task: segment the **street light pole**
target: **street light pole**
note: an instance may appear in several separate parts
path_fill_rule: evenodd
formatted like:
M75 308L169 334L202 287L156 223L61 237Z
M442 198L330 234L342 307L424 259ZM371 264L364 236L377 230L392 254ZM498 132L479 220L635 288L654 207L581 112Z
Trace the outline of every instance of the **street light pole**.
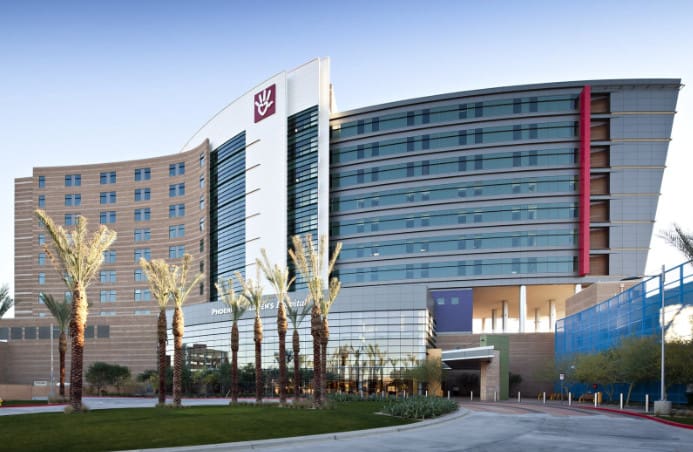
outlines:
M661 309L661 375L660 400L663 401L667 400L665 390L665 331L666 327L665 322L666 321L665 314L665 294L664 290L665 278L665 268L663 264L660 276L660 287Z

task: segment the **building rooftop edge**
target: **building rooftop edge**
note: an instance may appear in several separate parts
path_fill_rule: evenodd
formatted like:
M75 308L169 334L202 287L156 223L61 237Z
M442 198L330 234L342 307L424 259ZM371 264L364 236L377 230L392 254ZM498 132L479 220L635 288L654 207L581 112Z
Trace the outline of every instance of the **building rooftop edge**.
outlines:
M674 85L679 87L683 86L680 78L635 78L633 79L607 79L583 80L516 85L453 92L393 101L380 104L356 108L350 110L334 112L331 116L331 120L364 113L395 108L416 103L424 103L453 98L460 98L522 91L579 87L586 85L595 86L636 85Z

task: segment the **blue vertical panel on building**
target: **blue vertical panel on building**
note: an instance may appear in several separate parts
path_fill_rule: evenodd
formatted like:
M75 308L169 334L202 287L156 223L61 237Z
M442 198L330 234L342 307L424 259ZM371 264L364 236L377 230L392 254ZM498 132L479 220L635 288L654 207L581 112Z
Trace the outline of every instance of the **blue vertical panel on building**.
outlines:
M237 270L244 275L245 259L245 153L246 139L244 131L229 140L210 154L210 168L211 172L210 193L211 202L210 211L211 222L210 229L211 244L210 248L210 274L213 282L230 279ZM212 299L216 299L216 290L212 285Z
M435 310L436 328L437 332L472 332L473 306L472 288L457 290L435 291L431 292L434 302Z
M288 117L287 129L287 169L288 173L287 182L287 233L289 246L291 246L293 236L298 235L302 236L309 235L317 242L318 220L318 107L314 106ZM299 289L305 286L301 279L297 278L295 288ZM288 267L293 270L292 262L288 259Z

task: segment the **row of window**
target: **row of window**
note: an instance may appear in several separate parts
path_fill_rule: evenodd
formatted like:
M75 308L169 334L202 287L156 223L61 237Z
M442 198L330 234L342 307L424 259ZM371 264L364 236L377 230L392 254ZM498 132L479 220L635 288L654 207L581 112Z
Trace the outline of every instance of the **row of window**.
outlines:
M151 221L151 208L134 209L134 221L138 222ZM185 216L185 204L182 204L169 205L169 218L181 218ZM111 224L116 223L117 215L117 211L102 211L100 214L100 224ZM76 213L66 213L64 216L64 225L68 226L75 225L80 214ZM200 219L200 230L204 230L204 219ZM202 208L204 208L204 202L201 201Z
M151 200L151 188L139 188L134 190L134 201L137 202ZM67 207L76 207L81 206L81 194L78 193L74 194L66 194L64 198L64 205ZM169 185L169 197L177 197L185 195L185 183L180 183L178 184ZM112 191L110 192L100 192L100 204L115 204L117 199L116 191ZM45 195L38 195L38 208L45 208ZM204 196L200 196L200 208L204 209ZM200 180L202 185L204 184L204 176L201 176Z
M452 148L457 148L461 146L507 142L522 140L538 140L573 139L577 137L578 123L574 121L562 121L537 124L529 124L510 126L498 126L425 134L417 136L401 137L373 142L366 145L361 144L357 145L331 146L331 163L346 163L372 157L403 155L414 152L437 149Z
M511 248L550 247L574 247L576 243L576 231L572 229L564 229L562 230L543 230L466 234L437 237L428 237L405 240L387 240L353 244L347 242L343 247L339 256L340 261L368 257L387 257L426 253L435 253L452 252L462 250L481 250Z
M548 256L540 257L482 259L414 264L387 265L367 268L339 269L338 276L342 283L347 284L366 282L391 281L421 279L451 278L469 276L499 276L545 274L573 274L576 270L576 258L572 256Z
M100 303L108 303L117 302L118 291L114 289L104 289L100 291ZM133 289L133 297L134 301L139 302L144 302L153 300L152 299L151 289ZM204 283L200 283L198 288L200 296L204 294Z
M438 185L433 188L409 188L372 192L365 194L335 196L331 200L331 206L332 212L342 212L380 206L392 206L433 201L456 200L462 198L538 194L574 193L576 189L576 178L572 176L549 176L541 177L488 180Z
M45 326L27 326L25 327L18 326L14 327L0 327L0 340L18 340L51 339L51 328L53 328L53 339L59 339L60 331L57 327ZM87 325L85 328L85 339L100 338L110 338L110 325Z
M331 225L331 234L336 236L357 234L367 232L389 231L401 229L412 229L447 226L474 223L478 224L491 222L496 223L507 223L519 221L558 220L571 220L577 217L577 203L548 203L532 205L517 205L497 206L475 209L444 210L401 215L396 215L335 221Z
M472 118L476 119L530 113L553 113L562 112L567 113L574 112L577 108L576 101L577 95L554 95L496 100L470 103L444 105L436 107L413 110L377 116L366 119L361 119L331 126L331 139L343 139L366 133L381 132L429 124L436 124Z
M402 179L435 176L447 176L478 171L485 171L549 166L554 167L571 167L575 165L576 150L572 148L547 149L470 155L437 159L412 161L347 171L334 172L331 177L331 185L336 188L342 188L365 183L383 182Z
M108 171L104 172L101 172L99 179L101 185L115 184L117 181L117 175L116 171ZM145 181L151 179L151 168L136 168L134 171L134 181ZM81 174L69 174L64 177L65 187L74 187L81 186ZM185 174L185 162L179 162L169 165L169 176L177 176ZM45 176L41 175L38 178L38 184L39 188L46 188L46 180ZM200 158L200 166L204 166L204 154L202 154Z

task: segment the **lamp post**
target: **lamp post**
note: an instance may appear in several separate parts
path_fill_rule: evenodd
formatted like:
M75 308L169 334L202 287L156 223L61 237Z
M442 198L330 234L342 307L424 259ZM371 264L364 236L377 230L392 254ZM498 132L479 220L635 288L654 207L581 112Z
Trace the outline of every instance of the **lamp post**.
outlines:
M661 323L661 361L660 365L661 375L660 400L654 402L654 415L667 415L671 414L671 401L666 400L665 383L665 330L666 332L665 317L665 267L663 264L659 279L659 283L661 307L660 311Z

